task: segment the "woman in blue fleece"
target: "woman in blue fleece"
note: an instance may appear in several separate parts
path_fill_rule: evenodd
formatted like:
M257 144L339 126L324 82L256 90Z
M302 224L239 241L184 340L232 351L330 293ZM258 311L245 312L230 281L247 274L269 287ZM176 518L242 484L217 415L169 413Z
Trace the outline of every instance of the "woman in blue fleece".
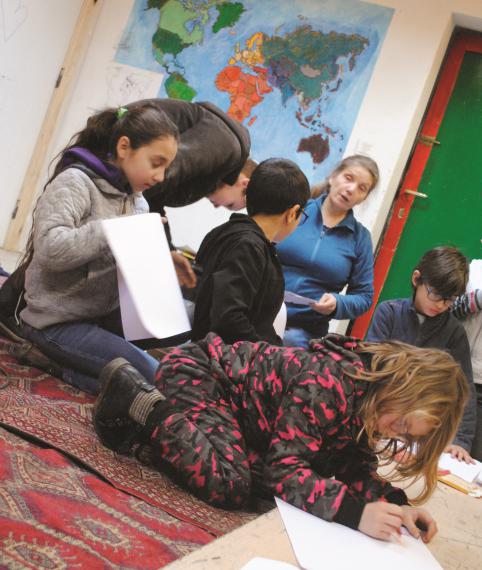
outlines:
M283 266L286 290L313 300L310 305L295 304L287 302L288 318L284 339L284 345L308 347L311 338L320 338L327 333L330 319L353 319L368 311L373 299L373 258L371 238L367 229L355 219L352 208L365 200L378 181L379 177L378 167L372 159L361 155L353 155L344 159L334 170L324 183L313 189L313 198L305 208L307 219L301 222L296 231L277 247L279 258ZM339 294L347 284L346 295Z

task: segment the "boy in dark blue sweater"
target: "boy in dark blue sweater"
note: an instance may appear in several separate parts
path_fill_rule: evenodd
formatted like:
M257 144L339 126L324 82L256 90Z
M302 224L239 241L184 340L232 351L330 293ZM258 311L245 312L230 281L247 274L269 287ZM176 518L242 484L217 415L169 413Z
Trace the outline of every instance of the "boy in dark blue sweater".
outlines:
M246 192L246 203L248 214L233 214L228 222L212 230L204 239L196 257L196 263L204 270L198 287L191 340L203 339L208 332L216 332L228 344L241 340L255 341L264 340L274 344L280 344L281 340L276 334L273 325L274 320L282 305L284 292L284 282L282 270L273 243L283 240L297 227L304 207L310 195L309 182L296 164L289 160L276 158L264 161L253 171Z
M470 387L470 397L454 441L447 449L453 456L468 463L472 461L470 452L475 432L476 418L476 403L469 344L462 324L448 311L459 295L465 292L468 276L468 261L458 249L451 247L437 247L424 254L412 273L413 298L384 301L377 307L365 340L372 342L394 340L400 341L420 347L447 349L462 368Z

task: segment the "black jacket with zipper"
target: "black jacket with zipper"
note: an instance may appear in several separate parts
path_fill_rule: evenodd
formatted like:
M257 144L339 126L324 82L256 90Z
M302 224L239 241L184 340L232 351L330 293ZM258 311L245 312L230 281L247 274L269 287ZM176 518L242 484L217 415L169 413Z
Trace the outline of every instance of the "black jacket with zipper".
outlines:
M217 332L227 344L242 340L255 341L264 340L274 344L282 344L272 325L282 305L284 293L284 280L281 266L278 260L276 250L253 219L243 214L233 214L229 221L208 233L201 245L196 260L203 270L197 293L192 335L192 340L202 339L210 331Z

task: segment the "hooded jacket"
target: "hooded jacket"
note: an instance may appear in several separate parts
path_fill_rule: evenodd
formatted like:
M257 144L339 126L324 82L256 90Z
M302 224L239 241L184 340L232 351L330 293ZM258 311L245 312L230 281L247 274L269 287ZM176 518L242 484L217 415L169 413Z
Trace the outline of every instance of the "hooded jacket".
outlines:
M178 128L180 135L177 155L167 172L164 181L147 190L144 194L152 212L162 212L164 206L175 207L185 206L195 202L214 191L219 181L233 185L250 155L250 136L248 130L240 123L209 102L195 103L172 99L154 99L149 101L161 108Z
M465 375L469 385L470 397L466 405L460 425L453 443L470 451L475 432L476 418L476 400L469 346L467 336L461 323L448 311L443 312L433 317L427 317L420 324L412 298L383 301L376 310L366 337L368 342L382 342L392 340L400 341L419 347L447 350L460 365Z
M101 225L103 219L144 212L145 203L142 195L133 193L122 173L112 165L103 163L87 150L78 148L67 151L62 160L62 165L67 167L49 183L38 201L34 217L34 250L33 257L25 273L25 296L26 306L20 314L21 318L32 327L40 329L55 324L95 318L108 314L119 306L116 265Z
M275 248L269 241L254 220L243 214L233 214L229 221L213 230L204 238L196 258L203 271L197 292L192 335L193 340L202 339L208 332L213 331L220 335L227 344L242 340L256 341L265 340L274 344L281 344L281 339L276 335L273 325L274 320L283 302L284 288L284 280L281 266L278 260Z

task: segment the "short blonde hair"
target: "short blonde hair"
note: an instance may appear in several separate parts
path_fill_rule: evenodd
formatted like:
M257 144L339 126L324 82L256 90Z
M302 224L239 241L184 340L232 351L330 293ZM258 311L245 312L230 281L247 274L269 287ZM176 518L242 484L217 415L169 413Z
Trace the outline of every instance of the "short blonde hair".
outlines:
M371 354L371 363L368 370L361 373L358 377L371 383L361 411L369 444L372 449L376 449L380 438L376 431L378 421L381 415L387 413L398 413L406 417L414 415L425 417L434 428L429 434L412 440L408 439L405 447L410 454L410 458L397 466L394 479L424 475L425 479L425 486L414 502L424 502L436 487L438 459L445 448L453 439L463 413L464 406L468 397L468 384L460 367L448 353L438 349L420 348L394 341L385 343L361 343L356 351ZM401 451L397 440L390 440L380 454L388 461L393 461L396 453Z

